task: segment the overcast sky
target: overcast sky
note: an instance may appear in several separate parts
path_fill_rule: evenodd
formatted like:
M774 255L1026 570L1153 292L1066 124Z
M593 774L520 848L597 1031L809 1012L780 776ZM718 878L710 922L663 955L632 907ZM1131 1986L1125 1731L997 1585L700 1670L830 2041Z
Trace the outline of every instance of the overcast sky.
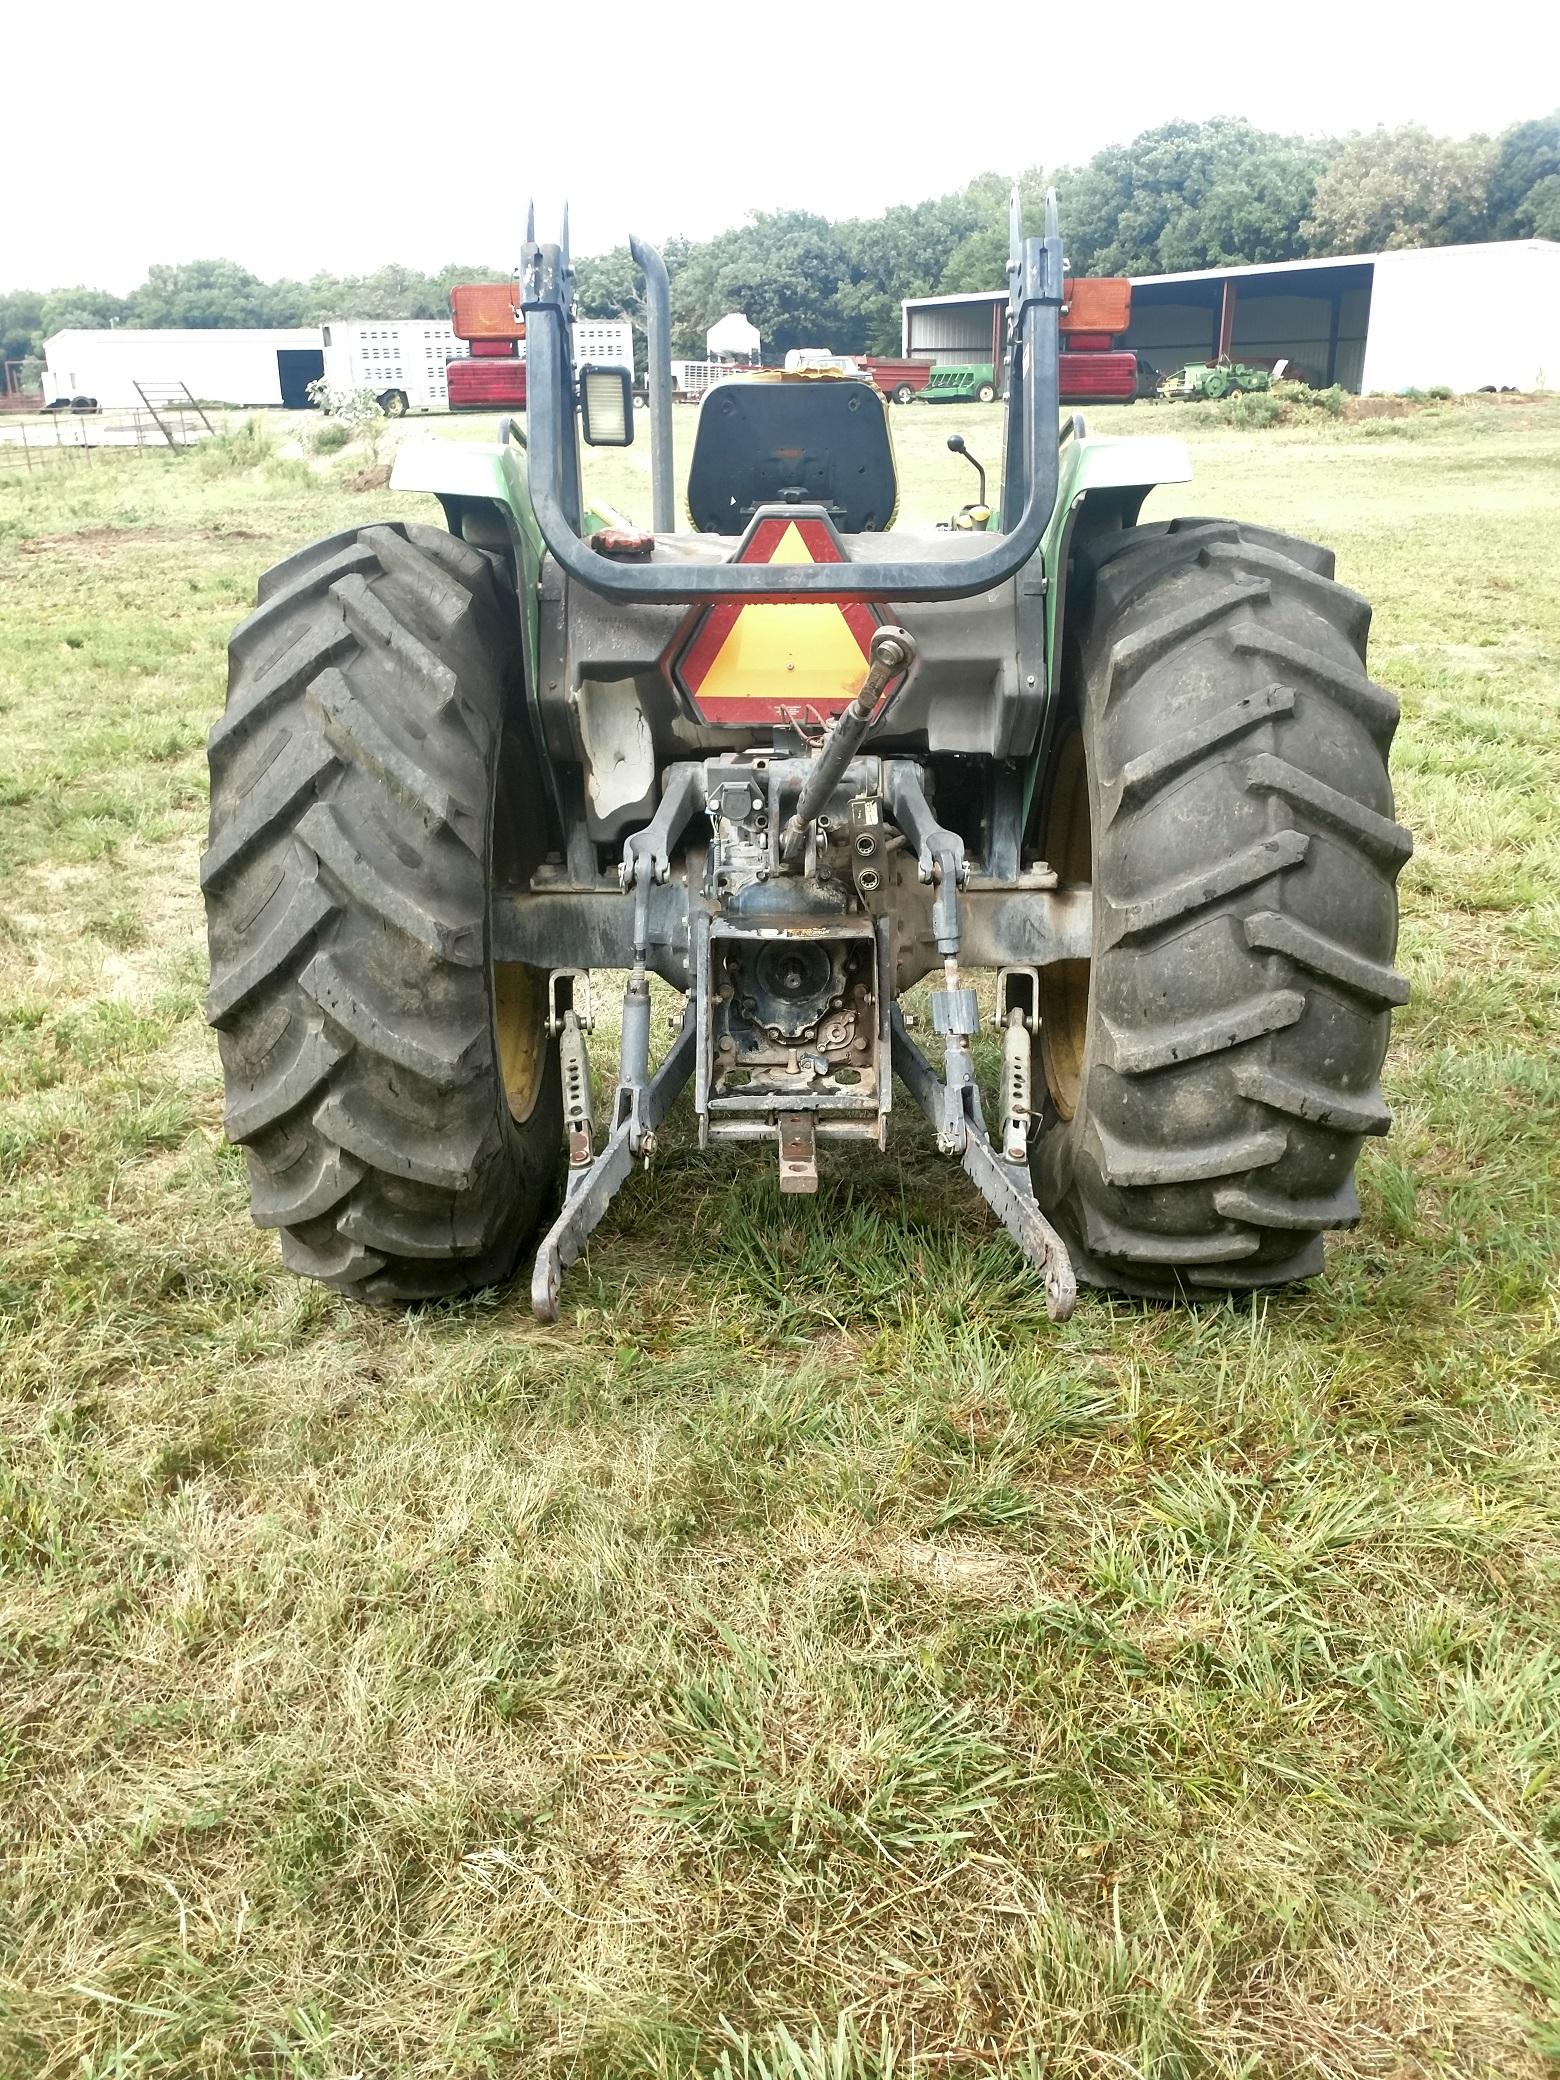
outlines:
M1411 120L1457 136L1545 113L1560 95L1560 5L1508 0L1479 10L1358 0L1342 9L1191 4L1032 6L1017 30L1007 6L860 0L714 0L709 4L430 0L322 0L312 10L244 0L168 0L150 12L88 2L52 60L47 33L6 94L7 209L0 217L0 287L135 286L151 262L230 256L265 277L363 271L391 258L427 268L448 260L514 263L530 192L545 236L567 194L577 255L622 245L628 233L707 235L757 209L790 206L849 216L948 191L982 170L1071 162L1170 118L1238 114L1272 130L1330 134ZM1072 19L1098 32L1087 40L1053 37L1046 22Z

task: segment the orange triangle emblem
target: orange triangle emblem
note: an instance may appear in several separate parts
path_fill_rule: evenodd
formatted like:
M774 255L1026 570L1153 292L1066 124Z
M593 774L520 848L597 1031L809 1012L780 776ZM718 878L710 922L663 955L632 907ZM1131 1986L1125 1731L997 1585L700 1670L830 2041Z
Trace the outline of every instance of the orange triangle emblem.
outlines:
M718 724L822 721L840 712L860 688L868 666L872 637L882 618L871 604L859 601L781 600L726 601L698 611L672 662L673 678L705 721ZM845 561L842 549L828 521L812 513L794 519L768 514L754 522L734 561L783 564Z

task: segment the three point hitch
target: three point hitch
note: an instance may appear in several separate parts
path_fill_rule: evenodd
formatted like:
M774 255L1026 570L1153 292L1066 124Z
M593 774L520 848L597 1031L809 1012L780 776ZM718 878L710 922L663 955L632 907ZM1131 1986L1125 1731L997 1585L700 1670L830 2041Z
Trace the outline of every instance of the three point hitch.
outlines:
M623 999L619 1066L609 1136L597 1153L585 1035L592 1025L588 984L579 969L552 970L547 1028L559 1046L570 1157L565 1204L540 1246L532 1278L532 1308L542 1320L556 1319L562 1278L638 1161L650 1162L659 1125L684 1085L692 1080L701 1141L760 1139L777 1145L782 1192L815 1192L819 1139L868 1140L885 1147L893 1075L905 1083L935 1129L940 1152L957 1160L1044 1280L1048 1315L1064 1321L1074 1308L1077 1286L1065 1245L1036 1204L1026 1154L1032 1115L1031 1046L1038 1023L1038 972L1032 967L1002 968L1003 1117L998 1148L986 1128L970 1045L980 1027L976 991L962 980L960 894L968 876L962 839L937 821L915 760L856 755L916 656L913 637L895 626L876 631L864 684L804 759L755 754L671 766L655 817L626 841L618 884L633 906L630 969ZM686 854L689 997L676 1041L655 1071L650 1066L652 891L668 882L679 843L697 816L708 817L711 837L696 895L697 853ZM942 1042L941 1074L913 1040L894 994L893 919L886 905L890 845L903 847L930 896L931 927L943 972L931 996L932 1026Z

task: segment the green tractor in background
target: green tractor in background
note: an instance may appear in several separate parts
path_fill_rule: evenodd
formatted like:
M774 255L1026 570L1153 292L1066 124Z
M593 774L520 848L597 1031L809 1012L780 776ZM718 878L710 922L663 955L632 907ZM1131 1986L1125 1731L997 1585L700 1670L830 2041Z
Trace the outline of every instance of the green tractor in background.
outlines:
M526 238L521 274L530 384L526 436L402 447L392 482L437 500L444 523L385 521L316 541L270 571L232 644L228 704L211 737L211 835L202 865L229 1137L248 1152L254 1220L277 1231L289 1266L370 1303L411 1303L504 1282L529 1250L536 1313L556 1314L562 1277L688 1087L698 1140L768 1150L783 1192L815 1191L820 1165L887 1142L896 1088L910 1096L1041 1277L1053 1316L1071 1311L1077 1279L1128 1295L1191 1296L1280 1285L1321 1269L1323 1232L1358 1220L1353 1173L1362 1138L1388 1130L1377 1078L1397 1004L1395 878L1409 852L1386 770L1398 706L1365 672L1369 605L1334 579L1331 552L1234 519L1139 520L1148 491L1191 474L1179 442L1094 439L1057 409L1063 254L1052 201L1043 236L1024 238L1013 203L1002 485L987 525L889 533L898 497L884 401L867 383L717 382L701 403L683 528L674 516L667 274L653 248L631 244L647 286L653 529L591 513L582 495L580 444L626 444L637 431L625 372L571 365L572 272L566 247ZM598 1106L586 1043L602 970L625 973L616 1086ZM650 978L682 998L676 1037L652 1062ZM973 1054L983 1016L997 1026L1001 1075L982 1091ZM930 982L926 1046L901 1006Z

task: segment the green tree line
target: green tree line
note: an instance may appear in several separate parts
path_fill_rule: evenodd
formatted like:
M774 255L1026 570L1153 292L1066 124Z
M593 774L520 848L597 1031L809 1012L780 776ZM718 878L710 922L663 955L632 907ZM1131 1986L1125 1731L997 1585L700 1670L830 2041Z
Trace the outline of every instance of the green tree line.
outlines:
M1559 110L1492 136L1450 140L1413 125L1330 139L1277 136L1236 118L1164 123L1075 167L1029 170L1019 179L1028 221L1037 224L1045 186L1059 188L1068 261L1077 274L1142 274L1429 245L1528 237L1560 238L1560 114ZM727 311L740 310L760 329L770 356L807 342L848 352L896 350L902 297L993 289L1004 282L1008 180L986 173L951 195L889 209L879 217L834 220L797 210L762 213L705 241L668 240L675 336L682 352L699 353L706 328ZM443 316L454 282L502 278L507 267L453 264L429 274L390 264L370 274L264 282L232 260L152 266L145 282L124 298L83 286L0 294L0 346L7 361L33 357L57 330L114 324L159 327L288 326L330 319ZM578 299L586 315L642 317L637 281L626 251L578 263Z

